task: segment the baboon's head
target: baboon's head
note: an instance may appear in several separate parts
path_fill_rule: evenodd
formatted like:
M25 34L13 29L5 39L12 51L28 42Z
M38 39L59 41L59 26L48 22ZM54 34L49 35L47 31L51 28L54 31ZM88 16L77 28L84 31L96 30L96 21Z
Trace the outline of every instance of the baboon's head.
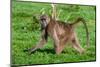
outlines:
M50 17L47 15L41 15L40 18L40 22L42 29L45 29L50 21Z

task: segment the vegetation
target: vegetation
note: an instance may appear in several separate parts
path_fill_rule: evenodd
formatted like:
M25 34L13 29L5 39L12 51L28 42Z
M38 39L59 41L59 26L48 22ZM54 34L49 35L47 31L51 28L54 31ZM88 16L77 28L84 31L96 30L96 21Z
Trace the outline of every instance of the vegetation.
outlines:
M44 8L44 12L49 15L51 14L51 8L50 4L43 3L39 3L25 2L12 1L12 23L11 21L12 26L11 31L12 29L12 42L11 46L12 46L11 52L12 56L12 64L24 65L35 64L44 64L57 63L72 62L89 61L95 61L96 59L96 44L95 37L96 33L95 20L95 6L88 6L70 5L57 5L57 10L58 12L61 11L60 15L58 16L59 20L66 21L71 21L75 20L76 17L80 16L84 18L85 19L88 26L90 39L90 48L87 48L85 53L81 55L74 49L70 46L66 46L66 47L63 52L59 55L56 55L53 48L53 41L49 38L48 42L42 49L38 50L34 53L31 55L30 56L27 52L23 52L24 49L27 49L33 46L35 46L38 41L39 41L41 32L40 29L40 24L33 19L33 15L35 15L36 16L41 14L41 9ZM76 31L77 31L80 42L80 43L82 46L82 47L86 48L86 35L85 30L83 24L81 24L81 23L77 25Z

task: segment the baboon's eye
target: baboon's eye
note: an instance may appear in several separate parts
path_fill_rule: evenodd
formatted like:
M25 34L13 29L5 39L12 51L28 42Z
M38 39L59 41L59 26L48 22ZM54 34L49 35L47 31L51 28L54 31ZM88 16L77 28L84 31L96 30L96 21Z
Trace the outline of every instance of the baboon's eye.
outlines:
M39 19L43 21L43 20L47 20L45 18L41 18L43 19Z

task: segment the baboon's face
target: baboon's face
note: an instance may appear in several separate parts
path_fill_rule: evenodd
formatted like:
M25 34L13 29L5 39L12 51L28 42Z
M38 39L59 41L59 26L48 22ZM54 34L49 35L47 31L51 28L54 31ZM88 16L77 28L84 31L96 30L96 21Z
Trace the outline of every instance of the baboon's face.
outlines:
M45 29L50 21L50 18L46 15L41 15L40 18L40 23L42 28Z

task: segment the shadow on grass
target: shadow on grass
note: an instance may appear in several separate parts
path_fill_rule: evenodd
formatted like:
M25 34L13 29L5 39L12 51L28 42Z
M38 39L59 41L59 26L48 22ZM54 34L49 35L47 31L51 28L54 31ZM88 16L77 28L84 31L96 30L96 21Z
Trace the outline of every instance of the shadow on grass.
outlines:
M48 53L51 54L49 53L54 54L55 54L55 50L54 49L50 49L44 48L46 49L38 49L30 54L34 54L35 52L39 52L44 53L44 52L48 54ZM28 52L28 50L23 50L24 52Z
M36 51L41 52L50 53L55 54L55 53L54 49L49 49L45 48L47 49L39 49Z
M50 54L56 54L55 50L52 48L53 49L46 48L44 49L38 49L30 53L29 53L30 52L26 49L27 50L23 50L23 52L28 52L29 55L30 54L30 55L35 53L38 52ZM70 51L64 51L64 49L61 53L65 54L66 53L70 54ZM77 54L79 53L74 50L72 50L71 54L73 51L76 55Z

